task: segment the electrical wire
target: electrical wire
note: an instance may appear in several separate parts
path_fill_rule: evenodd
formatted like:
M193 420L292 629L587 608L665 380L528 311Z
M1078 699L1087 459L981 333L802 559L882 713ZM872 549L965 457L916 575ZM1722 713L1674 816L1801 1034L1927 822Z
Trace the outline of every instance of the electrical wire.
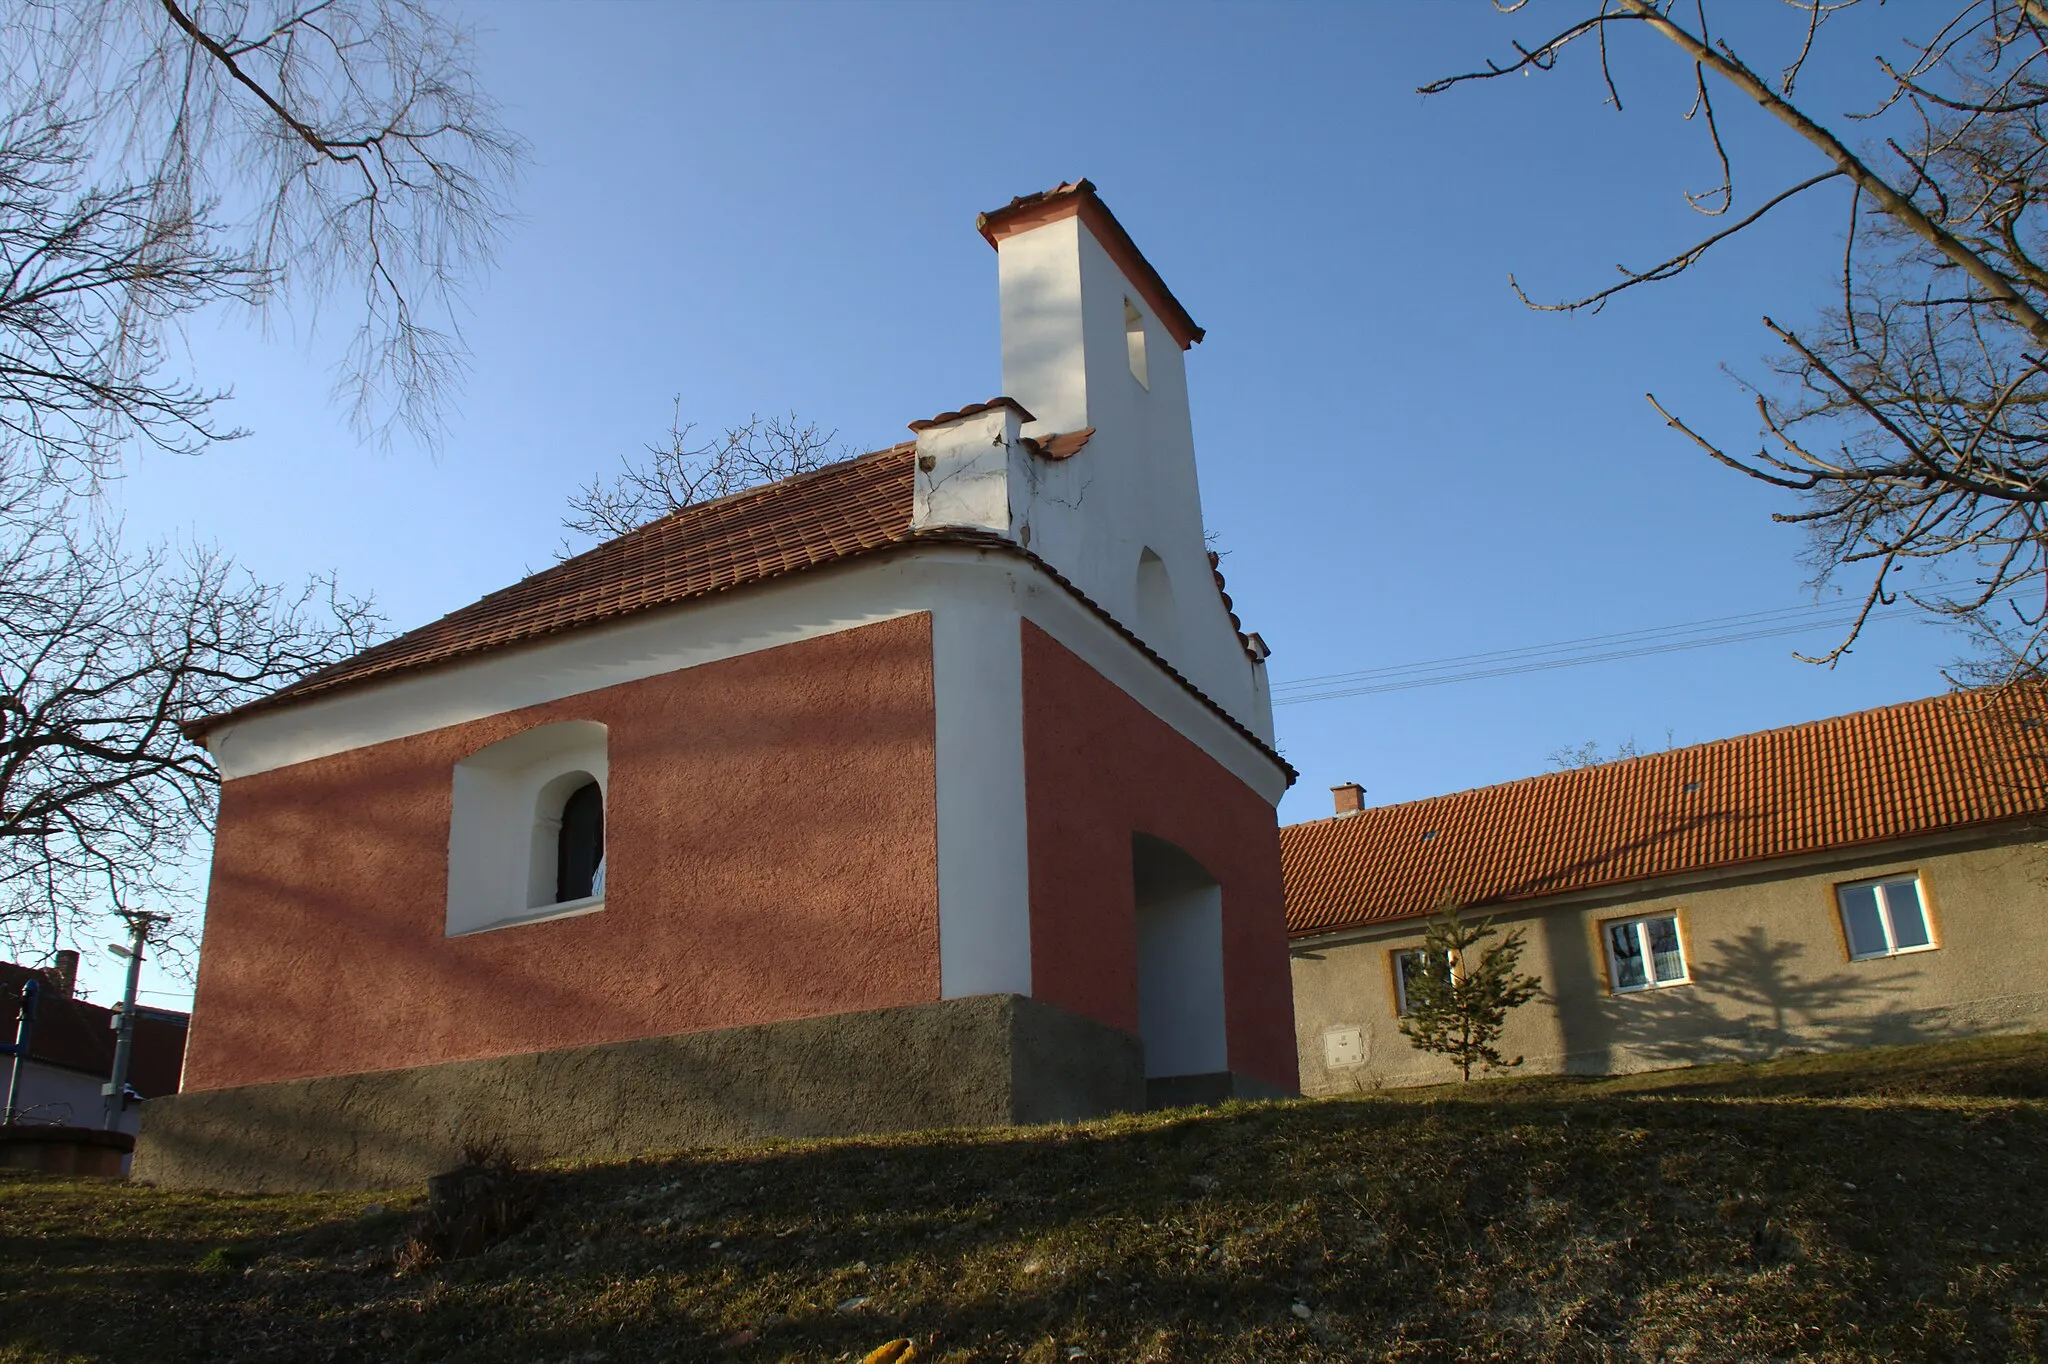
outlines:
M1747 613L1362 670L1289 680L1272 686L1274 706L1302 704L1629 659L1850 626L1856 619L1861 603L1828 603ZM1868 620L1877 621L1910 612L1904 605L1870 611ZM1937 591L1949 585L1937 582L1920 587L1921 592Z

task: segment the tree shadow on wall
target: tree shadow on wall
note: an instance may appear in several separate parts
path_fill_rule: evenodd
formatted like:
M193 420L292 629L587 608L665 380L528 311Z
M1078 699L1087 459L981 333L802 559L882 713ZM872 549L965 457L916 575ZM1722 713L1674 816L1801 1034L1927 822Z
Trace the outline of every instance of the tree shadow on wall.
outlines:
M1834 1050L1925 1041L1948 1035L1946 1007L1903 1007L1918 972L1873 979L1852 969L1817 975L1800 972L1796 963L1810 951L1806 943L1773 938L1761 927L1751 927L1734 938L1715 940L1690 984L1606 997L1602 1006L1614 1045L1654 1064L1671 1065L1764 1060L1793 1050Z

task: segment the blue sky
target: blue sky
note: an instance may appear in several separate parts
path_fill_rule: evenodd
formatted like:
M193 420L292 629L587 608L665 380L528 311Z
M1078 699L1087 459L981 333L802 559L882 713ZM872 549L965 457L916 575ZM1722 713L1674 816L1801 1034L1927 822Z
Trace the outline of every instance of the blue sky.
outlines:
M906 422L998 391L994 261L973 215L1065 178L1087 174L1210 336L1189 358L1205 507L1241 617L1270 643L1277 682L1808 602L1799 533L1769 521L1784 496L1710 463L1648 409L1646 391L1738 448L1754 448L1755 416L1722 365L1754 376L1767 350L1761 315L1802 322L1828 299L1845 201L1819 198L1719 250L1690 277L1625 296L1598 317L1530 313L1508 291L1510 271L1541 296L1604 285L1615 262L1659 260L1710 227L1680 197L1715 182L1711 153L1683 115L1691 74L1648 36L1618 45L1625 113L1608 110L1588 51L1557 72L1420 97L1414 87L1540 34L1484 5L995 5L472 5L485 80L534 149L500 265L467 295L474 364L439 450L360 444L327 396L336 335L206 318L187 337L196 374L235 387L234 417L255 434L197 459L142 458L117 494L134 532L213 538L272 579L332 569L406 629L551 561L567 494L665 430L674 397L705 427L793 409L862 450L899 440ZM1791 657L1833 641L1817 634L1280 709L1279 741L1303 777L1281 809L1288 822L1327 814L1329 784L1360 780L1379 804L1543 772L1551 750L1588 740L1691 743L1934 693L1960 641L1930 625L1887 622L1832 671ZM1812 152L1723 93L1725 128L1739 162L1738 209L1820 168ZM1867 95L1871 43L1848 21L1801 84L1813 107L1834 114ZM1760 63L1794 39L1775 7L1754 9L1732 40Z

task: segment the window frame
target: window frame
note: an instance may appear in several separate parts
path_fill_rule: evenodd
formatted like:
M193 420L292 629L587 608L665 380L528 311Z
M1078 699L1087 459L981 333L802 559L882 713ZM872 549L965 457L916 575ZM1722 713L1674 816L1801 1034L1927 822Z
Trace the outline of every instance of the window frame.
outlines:
M597 721L569 720L542 723L474 750L453 763L450 792L447 893L443 935L452 938L602 911L607 903L602 891L574 900L557 900L560 817L565 800L584 785L596 784L603 813L610 816L608 727Z
M1418 945L1390 950L1389 954L1393 988L1393 998L1396 1019L1410 1016L1410 1009L1407 1001L1405 976L1402 962L1409 957L1425 957L1426 947ZM1450 963L1453 982L1459 978L1461 963L1454 959Z
M1692 960L1682 914L1677 908L1599 921L1598 930L1610 995L1635 995L1694 983ZM1669 919L1677 944L1682 973L1677 977L1666 980L1656 979L1655 958L1644 925ZM1639 984L1623 985L1621 981L1612 938L1613 931L1622 928L1634 929L1645 967L1645 980Z
M1932 901L1923 874L1916 869L1836 883L1831 888L1836 925L1841 938L1845 959L1852 962L1885 960L1939 949L1942 945ZM1850 930L1844 898L1846 892L1866 888L1873 890L1886 943L1885 951L1857 953ZM1890 897L1885 891L1889 885L1912 884L1926 942L1906 947L1898 947Z

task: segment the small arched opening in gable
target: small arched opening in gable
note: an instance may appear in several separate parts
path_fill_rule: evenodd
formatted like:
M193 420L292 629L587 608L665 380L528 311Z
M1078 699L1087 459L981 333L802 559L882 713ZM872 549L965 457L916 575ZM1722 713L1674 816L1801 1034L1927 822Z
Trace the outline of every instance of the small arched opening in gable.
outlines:
M1148 547L1141 551L1136 579L1137 633L1154 651L1171 658L1177 647L1177 619L1173 587L1164 562L1155 551Z

